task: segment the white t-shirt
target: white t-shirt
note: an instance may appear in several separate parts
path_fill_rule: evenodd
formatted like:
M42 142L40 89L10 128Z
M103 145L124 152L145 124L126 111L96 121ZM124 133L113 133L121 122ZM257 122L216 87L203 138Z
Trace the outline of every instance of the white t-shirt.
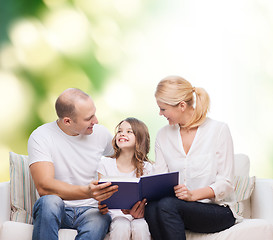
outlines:
M96 171L101 157L113 154L112 142L112 136L106 128L100 125L94 124L93 133L89 135L70 136L63 132L59 127L56 122L52 122L43 125L34 130L28 141L29 166L33 163L43 161L52 162L54 165L55 175L55 179L74 185L88 185L92 180L97 179L97 173ZM66 206L97 206L97 201L94 199L84 199L82 200L74 200L64 201Z
M104 176L118 177L116 176L125 177L136 177L136 172L135 170L129 173L124 173L119 171L117 166L116 159L114 158L106 157L102 157L98 167L98 173L102 174ZM111 215L112 219L116 218L115 217L123 216L132 221L133 219L133 217L131 215L127 214L123 214L121 210L114 209L109 211L109 212ZM148 175L150 175L152 172L152 164L148 162L144 162L144 169L143 176Z
M227 204L231 206L235 203L232 201L227 203L225 198L232 199L234 192L232 182L234 175L234 158L233 141L228 126L224 123L207 118L203 124L199 126L189 152L186 154L183 147L182 138L181 138L179 125L172 126L168 125L159 130L156 139L155 147L156 155L156 160L154 166L155 173L179 171L179 180L180 184L185 184L191 190L197 189L209 186L214 190L215 195L215 199L206 199L201 202L215 202L221 204Z

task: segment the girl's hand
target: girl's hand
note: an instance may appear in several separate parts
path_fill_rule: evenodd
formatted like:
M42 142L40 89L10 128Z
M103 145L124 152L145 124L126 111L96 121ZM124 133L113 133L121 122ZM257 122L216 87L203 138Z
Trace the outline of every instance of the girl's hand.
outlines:
M187 201L195 201L194 196L193 198L193 193L185 186L187 185L181 184L180 184L176 186L175 185L174 189L176 197L179 199Z
M101 202L98 202L98 208L101 214L106 215L104 214L108 213L109 209L108 211L108 208L106 204L101 205Z
M143 201L139 201L132 207L133 208L129 210L127 209L122 209L121 211L125 214L129 214L134 218L143 218L144 216L146 201L146 199L141 200Z

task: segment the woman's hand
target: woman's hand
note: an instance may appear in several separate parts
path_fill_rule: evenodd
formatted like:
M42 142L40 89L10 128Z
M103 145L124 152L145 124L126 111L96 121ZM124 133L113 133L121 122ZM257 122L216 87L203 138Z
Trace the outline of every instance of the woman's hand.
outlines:
M101 202L98 202L98 208L101 214L106 215L104 214L108 213L109 210L108 209L107 205L105 204L102 205Z
M130 209L122 209L122 212L125 214L129 214L134 218L143 218L144 216L146 201L146 199L141 200L143 201L138 201L132 208L132 209L128 210Z
M197 201L194 198L192 191L189 190L186 186L187 185L181 184L180 184L176 186L175 185L174 189L176 197L179 199L187 201Z

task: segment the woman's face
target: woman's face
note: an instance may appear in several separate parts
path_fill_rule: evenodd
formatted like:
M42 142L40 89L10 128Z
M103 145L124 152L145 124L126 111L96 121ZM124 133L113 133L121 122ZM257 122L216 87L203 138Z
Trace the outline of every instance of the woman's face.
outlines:
M120 124L120 125L117 132L116 138L116 142L117 146L121 149L127 148L131 148L134 149L135 147L136 142L135 135L132 129L130 124L128 122L124 121Z
M157 101L157 104L160 110L159 113L159 115L163 115L169 122L169 125L173 125L178 124L182 122L182 116L183 116L180 105L174 106L169 105L161 102L159 101Z

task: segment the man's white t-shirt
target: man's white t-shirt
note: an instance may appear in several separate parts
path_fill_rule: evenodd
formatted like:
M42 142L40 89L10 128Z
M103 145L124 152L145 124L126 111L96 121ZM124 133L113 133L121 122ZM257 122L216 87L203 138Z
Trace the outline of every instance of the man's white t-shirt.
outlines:
M107 156L113 154L112 142L112 136L108 130L101 125L96 124L93 128L93 133L89 135L82 135L72 136L68 135L61 130L57 124L57 122L51 122L43 125L34 130L29 139L28 142L29 166L36 162L45 161L54 163L55 175L55 179L74 185L88 185L92 180L97 179L97 171L98 164L102 156ZM97 200L89 198L89 199L64 201L66 206L73 206L77 207L82 206L92 206L97 207Z

